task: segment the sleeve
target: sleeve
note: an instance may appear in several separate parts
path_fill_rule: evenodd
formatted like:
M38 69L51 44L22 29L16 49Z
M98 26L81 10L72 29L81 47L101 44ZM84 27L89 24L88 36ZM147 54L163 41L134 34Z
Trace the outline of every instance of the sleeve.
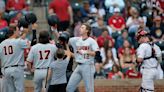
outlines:
M137 50L137 58L144 58L145 54L145 47L147 47L143 44L141 44Z
M154 45L155 53L156 57L162 57L162 53L160 48L155 44Z
M27 48L29 48L30 44L29 46L30 42L27 40L19 39L19 41L18 42L20 47L24 49Z
M93 51L98 51L99 49L99 47L96 41L92 39L91 47Z
M78 37L74 37L70 38L68 43L72 46L75 47L75 43L78 39Z
M32 47L28 55L27 60L27 61L32 62L33 62L34 58L34 51L33 47Z
M108 20L108 25L112 25L113 24L112 19L113 21L113 17L110 17Z

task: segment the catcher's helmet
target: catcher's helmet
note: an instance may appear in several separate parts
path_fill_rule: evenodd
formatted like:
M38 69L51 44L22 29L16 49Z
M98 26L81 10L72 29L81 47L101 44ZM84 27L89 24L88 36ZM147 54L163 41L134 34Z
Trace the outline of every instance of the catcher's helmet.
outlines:
M58 19L57 15L49 15L47 18L48 23L50 26L54 26L59 23L59 19Z
M139 30L136 35L136 40L138 41L141 37L145 36L149 36L149 33L147 31L143 30Z

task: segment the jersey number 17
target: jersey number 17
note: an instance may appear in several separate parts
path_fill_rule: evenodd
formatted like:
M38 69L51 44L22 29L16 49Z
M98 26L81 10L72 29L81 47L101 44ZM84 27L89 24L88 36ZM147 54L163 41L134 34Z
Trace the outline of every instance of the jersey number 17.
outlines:
M50 52L50 50L47 50L43 51L39 51L40 59L40 60L47 59L48 59ZM46 57L43 57L44 56Z

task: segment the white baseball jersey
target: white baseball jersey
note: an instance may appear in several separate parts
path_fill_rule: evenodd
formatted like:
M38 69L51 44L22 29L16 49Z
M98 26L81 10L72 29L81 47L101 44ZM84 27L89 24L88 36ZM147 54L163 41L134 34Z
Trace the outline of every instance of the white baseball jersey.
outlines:
M12 38L14 39L7 39L3 41L0 45L0 56L2 67L6 67L14 65L24 65L24 50L25 48L29 48L28 46L28 42L29 41L25 40L19 38L19 39Z
M48 68L50 63L53 61L54 61L54 56L56 52L57 48L54 44L49 44L51 43L45 44L37 43L36 45L32 46L32 47L28 55L27 61L32 62L33 62L34 66L34 68Z
M152 46L148 43L143 43L141 44L140 44L139 48L137 50L137 54L138 58L143 58L150 57L152 53ZM142 66L148 68L157 67L158 63L158 62L155 58L152 58L144 60ZM154 47L156 57L161 57L161 52L160 48L156 45L154 43L153 49Z
M94 63L94 56L91 56L86 53L88 50L91 51L98 51L99 49L97 42L92 38L90 37L84 40L83 41L82 37L72 37L74 38L70 38L69 43L73 46L74 50L75 57L75 61L81 63L86 63L91 64L89 63ZM77 52L78 51L83 52L81 54Z

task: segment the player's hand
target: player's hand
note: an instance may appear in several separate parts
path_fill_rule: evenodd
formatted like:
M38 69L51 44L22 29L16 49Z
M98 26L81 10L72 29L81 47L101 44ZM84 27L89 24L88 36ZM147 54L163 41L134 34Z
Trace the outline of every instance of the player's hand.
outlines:
M36 30L38 27L39 26L35 23L33 24L32 25L32 30Z
M27 28L23 28L23 33L26 33L26 35L29 31L29 29Z

